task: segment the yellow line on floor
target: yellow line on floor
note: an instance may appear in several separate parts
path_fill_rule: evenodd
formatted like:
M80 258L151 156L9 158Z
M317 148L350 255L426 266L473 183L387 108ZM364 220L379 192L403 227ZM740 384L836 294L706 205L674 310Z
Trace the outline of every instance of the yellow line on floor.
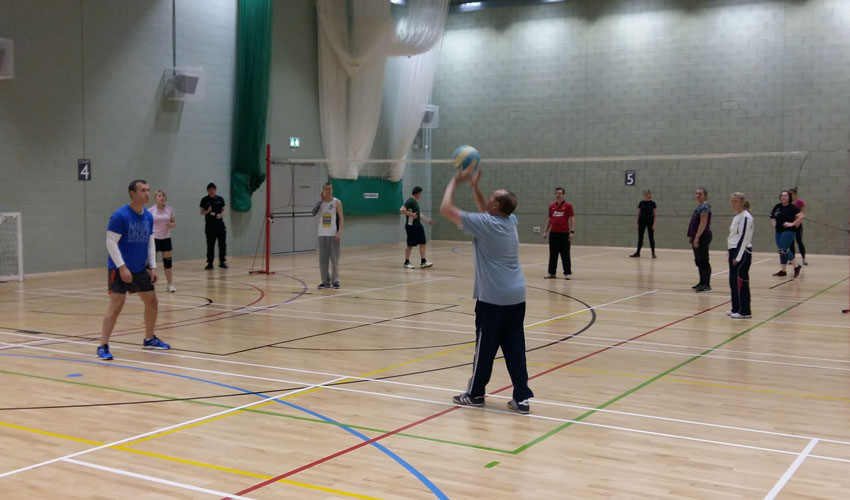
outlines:
M109 448L168 461L220 471L263 480L269 479L275 476L260 474L224 466L220 466L203 462L134 449L129 447L130 442L121 445L113 446ZM337 495L366 500L382 500L379 498L345 491L287 479L281 479L277 482ZM101 446L105 443L18 425L4 422L0 422L0 426L51 437L54 437L95 446Z

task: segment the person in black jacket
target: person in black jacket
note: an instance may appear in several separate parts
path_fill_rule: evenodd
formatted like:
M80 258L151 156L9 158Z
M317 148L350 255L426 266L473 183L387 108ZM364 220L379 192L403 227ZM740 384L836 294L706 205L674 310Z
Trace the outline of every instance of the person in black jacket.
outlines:
M211 182L207 185L208 195L202 198L200 202L200 213L205 216L205 230L207 245L207 270L213 269L214 253L216 241L218 241L219 255L219 267L224 268L228 268L226 261L226 229L223 218L225 210L225 203L224 198L216 194L217 189L215 184Z
M636 223L638 230L638 242L636 252L629 257L640 257L640 253L643 243L644 231L648 230L649 241L652 253L652 258L656 258L655 247L654 233L656 226L655 222L657 207L656 203L651 198L651 190L647 189L643 193L643 200L639 202L638 207L637 219Z

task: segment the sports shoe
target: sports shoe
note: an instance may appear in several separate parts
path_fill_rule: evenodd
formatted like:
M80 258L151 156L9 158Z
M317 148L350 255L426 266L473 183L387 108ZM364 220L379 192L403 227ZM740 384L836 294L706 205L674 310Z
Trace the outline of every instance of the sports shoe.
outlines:
M782 277L787 276L787 272L785 271L779 271L773 274L773 276L775 276Z
M657 257L655 253L653 253L652 256L653 259L657 258Z
M110 352L108 344L104 344L97 347L97 354L100 359L107 360L112 360L113 358Z
M229 267L226 262L220 262L219 264L219 268L228 269Z
M640 256L640 254L639 253L635 253L628 256L631 258L639 258Z
M732 317L738 314L738 313L731 310L730 311L726 311L726 313L725 313L728 317Z
M701 283L697 283L699 284L696 284L691 287L692 289L696 289L701 286Z
M804 257L802 261L803 265L807 266L808 264L807 260Z
M752 318L752 314L745 314L735 313L729 316L733 319L748 319Z
M515 411L521 414L528 414L530 411L530 407L528 399L518 402L514 399L511 399L507 404L508 409Z
M696 288L695 287L695 292L699 293L704 292L711 292L712 290L711 286L709 285L701 285Z
M796 266L794 269L794 278L797 278L800 274L802 268L801 264L800 266Z
M213 265L212 263L208 263L205 267L204 269L206 270L210 270L213 269Z
M411 264L411 263L406 261L403 265L404 268L409 269L413 269L416 267Z
M333 283L332 286L333 289L340 289L340 285L337 281L336 283Z
M162 341L154 335L151 339L144 339L143 344L143 348L164 349L162 350L170 349L170 345Z
M176 287L172 284L168 284L168 285L167 289L169 293L175 293L176 291Z
M331 285L326 283L320 283L317 288L320 289L327 289L331 287Z
M452 400L455 404L463 406L467 406L480 407L484 406L484 396L479 396L475 397L470 395L467 393L463 393L452 397Z
M565 274L565 279L567 280L571 280L571 276L573 275L570 274Z
M544 279L554 279L557 277L553 274L546 274L544 277Z
M429 261L425 260L427 261L421 263L420 268L429 268L433 266L433 263Z

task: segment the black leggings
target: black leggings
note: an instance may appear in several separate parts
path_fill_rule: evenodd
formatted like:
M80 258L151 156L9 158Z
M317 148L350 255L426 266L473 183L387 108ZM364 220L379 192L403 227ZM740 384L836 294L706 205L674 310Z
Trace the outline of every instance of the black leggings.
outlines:
M738 253L738 249L729 249L729 254L728 258L729 266L729 281L732 303L732 312L744 315L751 315L750 301L751 301L749 281L749 271L752 260L752 256L751 249L746 250L738 264L734 264L734 260Z
M698 284L706 285L710 285L711 273L711 267L709 261L709 246L712 239L711 235L702 234L699 239L699 247L693 247L693 251L696 265L698 267L700 280Z
M641 249L643 245L644 233L645 230L648 231L649 241L651 249L653 255L655 254L655 250L654 231L652 228L653 222L651 218L643 219L645 218L638 218L638 242L637 247L636 254L639 254Z

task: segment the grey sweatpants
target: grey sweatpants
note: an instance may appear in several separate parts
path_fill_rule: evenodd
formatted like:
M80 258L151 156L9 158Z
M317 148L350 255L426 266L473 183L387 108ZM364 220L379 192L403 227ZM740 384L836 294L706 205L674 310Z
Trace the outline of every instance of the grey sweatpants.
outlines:
M336 241L335 236L318 236L319 263L321 278L323 284L333 284L339 282L338 264L340 249L340 243ZM329 263L333 273L329 275Z

